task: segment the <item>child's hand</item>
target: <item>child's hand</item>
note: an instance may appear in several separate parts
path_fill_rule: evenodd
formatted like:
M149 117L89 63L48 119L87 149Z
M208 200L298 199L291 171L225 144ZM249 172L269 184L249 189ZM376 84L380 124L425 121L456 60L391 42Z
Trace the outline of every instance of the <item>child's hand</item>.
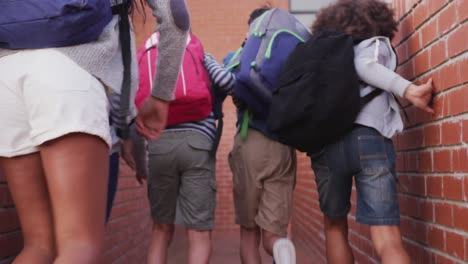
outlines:
M205 52L204 55L205 62L216 61L216 60L212 55L212 54Z
M432 79L429 79L427 83L420 85L410 84L406 90L404 96L404 98L411 102L412 104L421 109L429 113L433 114L434 110L430 107L428 106L431 101L432 97L433 88Z
M135 176L140 185L142 185L143 184L146 179L147 181L147 176L145 175L140 174L137 172Z
M129 167L133 170L137 169L136 168L135 161L133 157L133 142L130 140L123 140L121 146L121 155L123 159Z

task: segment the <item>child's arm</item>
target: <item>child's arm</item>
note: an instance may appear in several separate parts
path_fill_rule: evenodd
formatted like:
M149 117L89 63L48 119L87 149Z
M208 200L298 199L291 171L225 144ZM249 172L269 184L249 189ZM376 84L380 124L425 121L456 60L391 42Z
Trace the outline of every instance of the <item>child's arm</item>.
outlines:
M390 92L406 99L419 108L429 113L433 113L433 109L428 106L432 98L433 85L432 84L432 78L427 83L420 85L416 85L405 79L395 72L383 65L389 59L393 52L384 42L374 41L371 45L366 48L361 50L356 56L354 61L357 74L362 81L374 87Z
M376 40L372 44L360 50L355 56L354 62L356 71L360 79L364 82L372 86L392 93L401 97L403 97L406 89L411 83L411 82L403 78L392 70L382 65L389 60L392 53L384 42L380 42L380 46Z
M147 178L148 172L147 150L146 145L147 143L145 139L137 134L135 125L130 127L129 139L122 141L121 148L121 155L127 164L131 169L135 170L136 174L136 179L141 185L146 178Z
M204 64L210 78L214 85L220 88L224 91L229 95L232 95L236 79L234 74L229 71L225 69L218 63L214 57L207 53L205 53L205 59Z

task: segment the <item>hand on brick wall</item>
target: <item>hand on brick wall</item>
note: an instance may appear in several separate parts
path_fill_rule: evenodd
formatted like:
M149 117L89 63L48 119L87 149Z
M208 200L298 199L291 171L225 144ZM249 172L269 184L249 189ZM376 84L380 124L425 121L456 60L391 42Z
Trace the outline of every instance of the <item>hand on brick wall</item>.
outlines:
M404 95L405 99L409 100L412 104L421 109L429 113L433 114L435 112L434 111L429 105L432 100L433 91L434 89L432 79L429 79L427 83L420 85L410 84L406 90Z

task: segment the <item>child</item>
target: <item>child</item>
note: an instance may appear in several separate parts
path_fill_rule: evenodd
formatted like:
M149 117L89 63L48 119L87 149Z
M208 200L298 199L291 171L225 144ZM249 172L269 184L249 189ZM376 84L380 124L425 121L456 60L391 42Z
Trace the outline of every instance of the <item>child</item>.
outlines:
M203 48L200 42L192 33L188 35L186 51L176 88L176 94L174 104L169 107L169 112L168 124L163 131L159 139L148 142L148 157L135 156L135 162L137 173L137 179L141 181L140 175L147 176L148 186L148 195L153 223L151 240L148 255L148 263L167 263L167 251L172 239L175 229L174 223L185 228L189 242L188 263L209 263L212 248L211 233L214 226L214 221L216 202L216 178L215 173L216 161L212 151L216 135L216 125L214 115L210 112L212 108L211 101L192 101L187 98L195 98L197 93L206 92L206 96L211 98L209 77L203 65L204 55ZM140 69L140 84L136 99L137 107L149 96L152 77L155 70L147 65L157 56L154 48L159 44L159 32L152 34L138 54ZM176 107L182 103L186 106L185 111L198 112L203 108L208 110L206 115L198 119L187 118L192 121L175 122L170 118L177 116L186 118L187 113ZM138 144L141 150L141 140L135 137L135 154L140 154Z
M233 191L236 216L236 223L240 225L240 234L241 238L240 249L242 263L261 263L259 247L261 241L266 252L274 257L277 264L296 264L295 248L291 241L286 238L288 225L290 218L292 206L292 199L295 182L296 170L296 157L294 149L276 141L271 133L266 128L266 120L253 116L248 121L248 134L246 138L242 138L239 132L235 137L233 148L229 155L229 162L233 177L234 186ZM232 96L238 112L238 128L243 122L245 113L247 109L244 103L235 97L233 90L236 80L235 76L221 67L214 58L207 54L205 58L205 64L213 83L228 94ZM258 17L270 9L267 6L252 11L248 21L249 26Z
M0 48L0 124L2 128L0 139L0 165L6 177L20 219L24 246L14 263L101 263L104 243L104 220L109 167L109 150L111 143L108 108L109 103L106 91L112 91L114 95L121 95L123 64L119 38L126 32L119 30L120 21L126 21L124 16L114 15L96 41L65 47L18 50ZM189 26L189 15L184 1L158 0L147 0L159 22L160 29L165 32L161 47L165 55L160 57L159 62L165 70L160 75L147 106L150 111L166 100L171 100L180 62L183 55L183 46ZM31 6L45 12L48 8L38 8L40 4L36 1L34 6L27 1L11 1L3 4L16 5L19 15L23 10L17 6ZM41 1L41 5L58 6L58 1ZM28 24L41 21L32 15ZM132 116L125 111L122 123ZM6 14L2 5L0 16L10 18ZM136 81L136 70L129 78ZM140 118L140 123L151 123L144 118ZM114 0L112 6L118 6L121 1ZM111 106L114 113L124 112ZM88 4L95 1L83 1L83 6ZM14 31L8 33L20 34L25 32ZM12 24L3 19L2 23ZM87 12L86 7L79 11Z
M391 45L391 40L397 30L397 23L394 19L393 12L386 3L375 0L343 0L320 11L312 28L313 32L326 30L341 32L351 35L355 40L363 40L355 46L355 67L359 77L365 84L361 86L361 97L376 89L380 89L384 91L363 107L356 120L354 129L337 141L309 154L316 177L321 210L324 214L324 219L327 255L327 263L354 263L352 251L348 241L348 232L347 215L350 209L350 197L352 185L352 177L355 176L357 195L357 206L356 221L360 223L370 225L370 231L375 250L383 263L394 263L405 264L411 262L403 246L399 225L400 216L396 186L397 178L395 167L395 153L391 137L403 130L403 123L399 114L399 108L394 95L405 98L419 108L431 113L432 109L428 106L433 89L431 80L422 85L414 85L394 72L397 65L397 59Z

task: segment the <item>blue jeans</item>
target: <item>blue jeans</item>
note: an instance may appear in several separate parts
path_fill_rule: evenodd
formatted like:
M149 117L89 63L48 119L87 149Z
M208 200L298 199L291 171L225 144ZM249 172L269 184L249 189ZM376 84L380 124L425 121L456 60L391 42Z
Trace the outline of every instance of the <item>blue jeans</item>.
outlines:
M108 186L107 198L106 219L106 224L109 219L113 203L117 189L118 178L119 166L119 153L117 152L118 153L113 153L110 157L109 179Z
M400 217L397 192L397 180L395 168L395 153L392 141L384 137L375 129L368 127L356 125L354 129L335 143L331 144L320 150L308 153L311 158L312 166L315 173L321 210L328 218L345 218L350 210L350 198L352 187L352 178L355 177L357 196L357 206L356 221L367 225L399 225Z

